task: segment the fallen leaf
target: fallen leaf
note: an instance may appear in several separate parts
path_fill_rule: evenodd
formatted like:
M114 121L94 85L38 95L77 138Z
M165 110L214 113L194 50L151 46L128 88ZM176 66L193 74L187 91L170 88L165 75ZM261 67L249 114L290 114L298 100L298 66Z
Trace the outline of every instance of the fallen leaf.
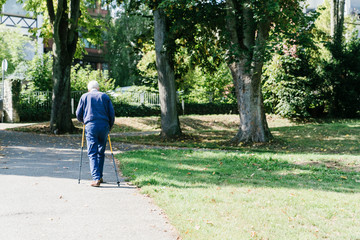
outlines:
M346 180L349 179L345 176L341 176L342 179Z
M206 224L213 225L215 224L211 221L207 220L206 220Z

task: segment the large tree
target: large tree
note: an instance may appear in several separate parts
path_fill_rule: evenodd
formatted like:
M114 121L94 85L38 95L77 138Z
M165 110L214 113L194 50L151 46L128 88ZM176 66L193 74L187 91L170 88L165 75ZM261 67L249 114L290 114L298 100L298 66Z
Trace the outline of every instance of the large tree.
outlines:
M261 82L262 70L265 58L267 45L270 31L275 29L274 34L284 32L289 24L295 24L297 16L302 15L302 9L299 1L275 0L226 0L226 28L225 33L228 45L228 56L227 61L232 74L237 98L240 121L240 125L237 134L231 141L235 144L242 142L268 142L272 137L265 116L261 86Z
M110 77L115 79L117 86L123 86L140 85L143 83L144 79L137 68L137 64L141 60L144 43L153 42L153 17L149 8L141 4L137 4L130 0L126 0L118 7L119 11L115 12L115 18L109 19L108 26L108 30L106 34L106 42L107 40L105 57L109 63L110 69L109 68Z
M50 124L52 133L61 133L72 132L74 128L71 117L71 100L70 75L72 62L80 44L79 36L81 31L81 36L95 43L100 43L101 30L98 28L104 22L99 18L94 18L87 12L89 3L99 4L99 0L88 0L90 1L78 0L23 0L26 10L31 11L36 15L41 13L44 17L44 22L41 29L41 35L52 44L53 64L53 82L52 103ZM77 54L81 57L81 49Z
M177 109L177 102L175 78L174 67L175 42L176 38L175 36L170 34L173 30L175 26L169 17L169 13L165 13L166 6L172 6L174 3L167 0L151 1L144 0L143 3L153 10L154 24L154 36L158 82L161 112L161 136L166 139L176 138L182 135Z
M66 0L58 0L55 6L53 0L47 0L47 6L50 22L53 29L53 70L53 89L51 119L50 121L51 131L61 133L68 132L72 132L73 128L73 124L71 118L71 105L70 101L71 97L70 79L71 65L76 49L77 43L79 36L78 30L80 13L80 0L70 0L70 3Z
M155 44L162 43L162 48L158 44L157 53L158 61L160 56L168 60L170 68L161 68L158 63L159 81L162 76L167 80L173 81L167 74L173 75L169 69L173 70L171 53L177 48L172 46L174 42L184 42L192 54L199 56L202 62L206 61L206 54L211 44L206 45L209 37L213 39L213 46L223 46L225 58L231 71L236 92L240 121L238 133L230 141L235 144L242 142L268 142L272 137L265 116L261 87L262 68L265 58L269 35L270 31L275 32L286 32L286 27L296 22L296 18L302 14L301 0L288 1L284 0L231 0L221 1L215 0L211 1L205 0L201 1L189 0L176 1L164 0L161 1L152 1L158 4L154 7L155 31L163 34L155 38ZM199 38L198 33L204 29L209 33ZM173 85L167 85L164 92L170 97L172 93L167 90ZM182 37L183 41L179 41Z
M259 19L255 18L256 11L255 6L251 6L251 2L229 0L227 2L227 28L229 36L229 43L233 48L228 62L233 78L237 99L239 115L240 115L240 124L238 132L232 140L233 143L246 142L266 142L270 140L272 136L268 127L263 106L263 102L261 88L261 76L262 72L264 51L269 33L271 24L271 19L267 16L263 16Z
M209 35L216 38L215 34L210 27L205 25L209 24L214 25L217 19L216 13L211 10L217 10L216 5L217 0L205 1L183 0L176 1L164 0L159 1L144 1L153 9L154 19L154 36L159 89L161 110L161 135L166 138L173 138L182 135L177 110L176 78L179 78L184 71L184 65L181 61L181 58L176 59L176 54L182 46L188 48L193 63L200 61L209 57L209 52L214 53L208 50L213 47L207 41ZM213 55L211 64L207 61L201 65L210 68L214 67L214 62L218 62L219 57Z
M334 38L334 42L341 45L343 35L344 27L344 14L345 0L331 0L330 3L331 8L330 13L330 33L333 38Z
M165 138L172 138L177 137L181 135L181 131L180 124L177 111L177 102L175 80L174 67L172 61L172 53L166 43L170 40L175 40L167 38L168 34L168 27L165 14L163 10L158 8L154 12L154 36L155 44L156 60L158 76L158 81L160 102L161 110L161 136Z

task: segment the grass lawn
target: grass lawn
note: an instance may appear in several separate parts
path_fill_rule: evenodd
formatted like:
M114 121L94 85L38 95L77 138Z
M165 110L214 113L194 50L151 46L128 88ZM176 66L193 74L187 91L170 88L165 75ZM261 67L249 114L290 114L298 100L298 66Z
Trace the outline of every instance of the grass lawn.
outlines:
M296 152L343 153L359 153L360 120L347 120L321 121L305 123L300 123L277 117L272 115L268 116L267 120L272 133L275 138L270 144L255 144L251 146L229 146L228 141L236 134L239 123L239 117L236 115L216 115L198 116L180 116L181 127L185 137L176 141L168 141L164 142L158 135L149 135L141 137L137 136L124 136L116 138L117 141L143 144L185 147L236 150L266 151L287 152ZM150 117L146 118L116 118L117 125L112 132L143 131L160 131L160 119L157 117Z
M232 147L226 145L226 141L236 132L237 124L229 116L225 116L226 120L214 120L215 116L204 117L207 121L201 121L201 116L192 116L185 119L180 118L185 133L192 136L173 142L163 142L157 136L135 137L122 137L115 140L160 145L184 146L194 148L188 150L178 149L133 151L117 155L122 173L132 182L141 188L142 192L151 196L160 207L164 209L171 222L178 229L182 239L360 239L360 121L355 120L300 124L281 119L272 119L268 121L275 139L272 143L248 146ZM156 119L141 119L148 128L143 130L156 130ZM202 146L214 149L210 151L201 149ZM216 149L232 149L229 151L220 151ZM216 116L220 119L224 116Z
M142 192L151 196L158 205L164 209L171 222L178 230L182 238L191 240L230 239L360 239L360 120L333 120L304 122L295 122L280 118L272 115L268 116L268 124L275 139L269 143L238 146L231 146L227 143L237 131L239 118L237 115L212 115L208 116L180 116L181 128L186 136L176 141L164 141L157 135L130 137L125 135L111 138L113 142L123 142L176 147L169 149L151 149L125 152L116 156L120 161L119 165L122 172L130 181L140 187ZM160 120L157 116L145 118L117 118L112 133L122 133L138 131L160 131ZM43 132L48 130L48 122L17 130ZM75 121L77 127L82 127Z

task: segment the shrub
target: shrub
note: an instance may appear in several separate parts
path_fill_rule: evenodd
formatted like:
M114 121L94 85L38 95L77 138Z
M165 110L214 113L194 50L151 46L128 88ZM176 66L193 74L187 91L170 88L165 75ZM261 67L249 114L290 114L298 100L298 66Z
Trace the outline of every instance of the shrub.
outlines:
M348 42L344 44L340 52L332 58L325 61L322 74L324 81L327 85L326 92L328 111L332 117L355 117L359 116L360 106L360 39L358 39L356 33Z
M184 114L183 112L181 104L178 105L179 113L182 114L188 115L193 114L201 115L218 114L238 114L237 105L236 103L230 103L232 104L226 103L185 103L184 106Z
M105 91L113 90L115 82L113 78L109 78L108 71L92 70L90 65L84 68L82 67L78 64L74 65L76 66L72 66L71 73L71 87L72 91L87 91L87 85L89 81L95 80L99 83L100 89L100 91L106 92Z
M141 104L142 105L137 105L125 103L113 102L116 117L135 117L156 116L160 116L160 106L156 105L148 105L148 106Z
M36 91L52 91L52 65L53 61L52 58L51 53L41 55L37 55L29 62L29 66L26 72L27 81L28 80L30 80L30 88L31 88Z
M310 64L309 56L304 52L298 51L296 56L288 55L274 55L273 59L264 67L263 82L263 87L264 105L266 112L279 114L280 116L287 117L307 117L316 112L314 109L323 109L325 102L323 94L321 90L323 87L323 82L318 76L315 69Z
M23 90L22 91L19 97L18 104L18 110L19 116L21 121L29 122L30 121L47 121L50 119L51 109L51 96L50 92L41 92L45 94L35 95L32 89Z

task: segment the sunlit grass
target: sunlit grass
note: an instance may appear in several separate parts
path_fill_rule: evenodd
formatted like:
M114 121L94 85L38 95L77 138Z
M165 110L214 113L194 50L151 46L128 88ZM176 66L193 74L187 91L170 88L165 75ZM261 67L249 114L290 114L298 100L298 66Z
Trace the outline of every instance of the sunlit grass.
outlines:
M162 141L157 135L140 137L123 137L116 140L137 143L191 148L188 150L148 150L124 153L118 156L123 174L132 182L141 188L144 193L150 195L163 208L173 224L179 231L183 239L356 239L360 239L360 201L360 129L360 120L341 120L324 122L296 123L281 119L274 119L268 123L275 138L271 143L232 147L226 143L236 132L236 123L230 123L215 127L208 122L201 125L196 121L184 130L187 137L174 141ZM204 151L202 148L213 149ZM228 151L218 151L224 149Z
M237 152L222 152L183 150L147 150L145 151L128 152L118 156L123 174L128 177L131 182L142 188L143 192L152 196L155 200L165 211L184 239L315 239L319 238L332 239L355 239L359 238L360 221L358 217L360 213L360 180L359 169L360 161L359 157L350 155L290 154ZM334 164L335 160L347 159L345 164Z
M231 138L236 134L237 129L235 125L231 125L225 130L215 130L211 127L205 129L201 125L197 128L183 131L186 137L171 141L164 141L157 135L130 137L132 136L124 136L116 138L116 141L155 145L184 147L197 148L224 149L231 150L272 151L288 153L291 152L308 152L340 154L360 154L360 120L339 121L332 123L312 123L294 124L292 125L287 121L280 119L284 126L280 126L279 122L270 122L270 128L275 140L265 144L256 144L249 146L233 146L228 143Z

